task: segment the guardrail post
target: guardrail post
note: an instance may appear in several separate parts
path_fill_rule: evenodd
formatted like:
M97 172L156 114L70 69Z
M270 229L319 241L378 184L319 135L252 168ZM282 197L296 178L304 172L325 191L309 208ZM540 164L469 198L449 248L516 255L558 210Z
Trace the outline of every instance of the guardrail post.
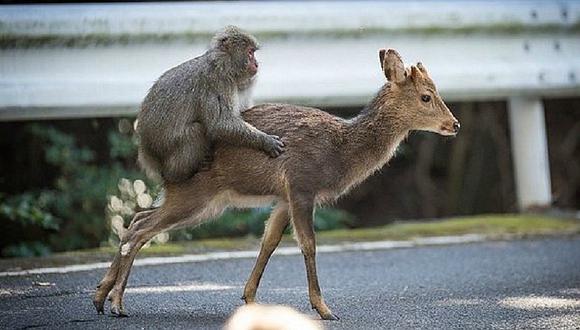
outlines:
M514 159L515 177L518 205L521 211L533 206L550 206L552 199L550 174L544 111L542 100L538 98L533 98L516 96L508 99L508 106L511 135L512 154Z

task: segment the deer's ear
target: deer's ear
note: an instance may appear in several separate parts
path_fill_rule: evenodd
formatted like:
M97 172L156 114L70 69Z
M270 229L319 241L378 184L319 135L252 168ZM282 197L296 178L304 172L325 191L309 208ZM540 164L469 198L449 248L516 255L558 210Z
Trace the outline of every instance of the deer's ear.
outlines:
M382 71L383 69L384 71L384 60L386 52L386 50L384 49L380 49L379 52L379 59Z
M411 78L414 82L418 82L422 80L423 79L423 75L418 67L414 66L411 66Z
M417 65L417 67L422 74L426 76L429 76L427 69L425 68L421 62L418 62Z
M402 60L399 54L393 49L388 49L383 59L383 65L382 65L385 76L387 80L396 83L401 83L405 81L406 75L404 65Z

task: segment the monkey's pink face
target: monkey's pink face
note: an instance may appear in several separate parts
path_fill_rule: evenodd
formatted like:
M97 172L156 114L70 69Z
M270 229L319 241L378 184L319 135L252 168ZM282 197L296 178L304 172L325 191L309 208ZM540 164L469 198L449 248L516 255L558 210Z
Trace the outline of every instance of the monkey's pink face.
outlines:
M258 63L255 57L255 53L256 49L252 47L250 47L247 52L248 56L248 71L253 77L258 71Z

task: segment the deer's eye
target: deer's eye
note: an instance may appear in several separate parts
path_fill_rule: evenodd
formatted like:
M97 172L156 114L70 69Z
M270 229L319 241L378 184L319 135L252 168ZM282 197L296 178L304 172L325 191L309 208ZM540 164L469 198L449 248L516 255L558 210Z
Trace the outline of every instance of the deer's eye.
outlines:
M431 100L431 96L429 95L422 95L421 99L422 99L423 102L429 102Z

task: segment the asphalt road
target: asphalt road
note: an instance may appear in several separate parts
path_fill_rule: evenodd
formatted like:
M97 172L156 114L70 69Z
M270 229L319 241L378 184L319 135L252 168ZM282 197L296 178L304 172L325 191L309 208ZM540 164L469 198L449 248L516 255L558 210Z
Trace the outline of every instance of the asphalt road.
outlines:
M458 329L522 329L547 328L580 329L580 238L496 242L363 252L349 252L318 254L319 274L326 302L342 320L322 322L327 329L391 329L395 328ZM241 304L242 288L253 264L251 258L194 263L135 267L131 276L125 302L130 317L121 319L96 314L91 303L92 290L105 270L70 273L0 278L0 326L4 328L114 329L151 328L220 328L234 309ZM309 308L304 267L301 256L274 256L264 276L258 295L261 302L289 305L316 318Z

